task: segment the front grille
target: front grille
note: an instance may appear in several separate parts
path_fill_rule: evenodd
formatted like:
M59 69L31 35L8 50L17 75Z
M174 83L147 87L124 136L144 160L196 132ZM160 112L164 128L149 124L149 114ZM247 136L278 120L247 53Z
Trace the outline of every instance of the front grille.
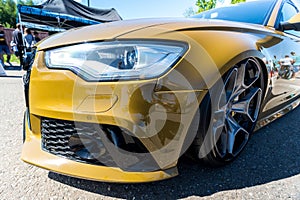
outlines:
M97 158L97 154L99 154L100 150L105 151L103 144L101 147L101 139L98 133L100 126L99 124L88 123L80 122L75 123L71 121L60 120L56 119L42 118L41 121L41 129L42 149L52 154L73 160L86 163L98 165L106 165L113 166L115 165L111 157L107 153L101 154L101 159ZM84 141L88 139L88 142Z

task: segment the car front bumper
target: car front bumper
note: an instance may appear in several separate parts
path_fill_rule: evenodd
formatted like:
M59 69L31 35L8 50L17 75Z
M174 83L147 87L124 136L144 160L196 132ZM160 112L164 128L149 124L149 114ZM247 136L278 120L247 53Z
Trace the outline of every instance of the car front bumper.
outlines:
M29 129L28 123L27 119L24 126L25 130L25 140L22 151L21 159L26 162L33 165L55 172L66 175L74 177L107 182L131 183L146 182L156 181L170 178L178 175L177 167L169 168L171 169L149 172L131 172L123 171L122 169L114 167L100 166L77 162L72 160L57 156L44 151L41 148L41 139Z
M207 92L203 87L203 82L199 81L198 74L187 70L188 63L183 62L178 65L177 69L158 79L114 82L86 82L68 70L51 70L45 67L43 52L39 52L33 65L31 72L28 97L29 101L28 116L25 125L25 138L22 153L22 161L59 173L81 178L101 181L116 182L145 182L165 179L173 177L178 174L176 166L179 158L193 141L197 129L189 130L198 109L199 104ZM116 127L120 130L126 130L128 135L135 137L139 141L133 144L134 148L138 142L144 147L143 153L120 148L107 148L107 145L114 146L106 143L105 147L116 164L110 165L102 165L84 162L57 154L49 149L45 150L43 126L43 119L75 123L75 128L78 122L99 126ZM50 130L54 137L58 138L66 131L58 130ZM63 144L69 144L69 137ZM124 134L119 132L114 135ZM132 161L129 165L128 160ZM93 141L97 140L95 136Z

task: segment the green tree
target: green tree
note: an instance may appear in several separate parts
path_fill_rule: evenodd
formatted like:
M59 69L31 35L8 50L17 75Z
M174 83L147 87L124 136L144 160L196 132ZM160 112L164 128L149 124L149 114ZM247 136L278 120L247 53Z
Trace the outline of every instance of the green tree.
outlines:
M196 5L196 6L200 7L199 8L197 13L203 12L204 11L209 10L213 8L215 8L217 0L197 0ZM244 2L247 0L231 0L231 3L234 4L242 2Z
M32 0L24 0L26 1L21 0L17 0L17 3L23 5L34 5L34 1Z
M216 0L197 0L196 5L197 6L199 7L198 12L199 13L204 11L209 10L215 7L216 3Z
M15 27L16 23L17 15L17 5L15 1L13 0L0 0L0 23L4 25L5 27L10 28L11 28ZM18 4L27 5L34 5L34 1L32 0L18 0L17 2Z
M0 23L4 25L6 27L14 27L16 22L16 4L14 0L0 0Z
M231 4L242 3L240 2L245 2L247 0L231 0Z

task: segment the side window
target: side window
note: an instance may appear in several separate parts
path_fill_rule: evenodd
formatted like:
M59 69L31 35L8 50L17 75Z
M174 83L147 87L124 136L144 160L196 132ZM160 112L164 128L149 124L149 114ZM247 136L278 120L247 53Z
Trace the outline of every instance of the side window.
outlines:
M280 22L288 21L291 18L298 13L298 11L293 5L289 3L285 3L282 8L282 9L280 13ZM289 31L284 31L287 33L298 36L299 38L300 36L300 32L291 30Z
M281 22L289 20L289 19L298 13L297 9L292 5L289 3L285 3L282 8L281 13L281 20L280 20Z

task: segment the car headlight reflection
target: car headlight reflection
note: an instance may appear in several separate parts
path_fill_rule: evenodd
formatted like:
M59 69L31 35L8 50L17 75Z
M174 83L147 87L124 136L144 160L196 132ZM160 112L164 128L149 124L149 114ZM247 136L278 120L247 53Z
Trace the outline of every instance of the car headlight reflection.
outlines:
M187 45L180 42L150 41L116 41L112 42L102 42L79 44L50 50L46 51L45 58L47 67L51 69L67 69L72 71L88 81L101 81L120 80L143 79L148 79L160 76L172 67L176 62L187 51Z

